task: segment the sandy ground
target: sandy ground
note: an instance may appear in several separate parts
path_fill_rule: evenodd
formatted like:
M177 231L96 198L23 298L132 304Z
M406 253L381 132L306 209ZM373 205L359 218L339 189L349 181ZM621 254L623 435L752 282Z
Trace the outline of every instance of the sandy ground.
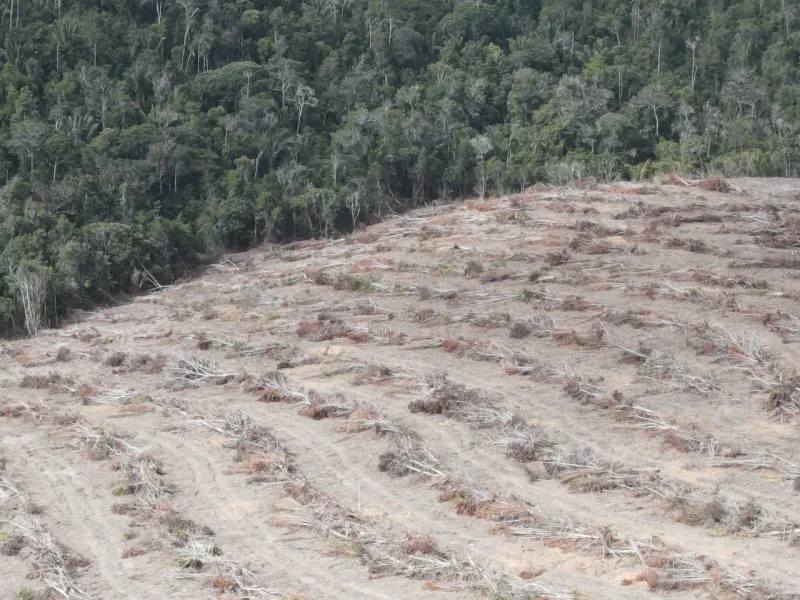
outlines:
M0 363L0 513L0 599L63 586L76 598L443 598L800 598L800 459L798 451L800 300L800 181L741 179L724 192L683 185L613 186L591 190L535 188L517 196L431 207L389 219L342 240L306 242L231 255L196 278L107 310L77 314L61 328L3 346ZM61 564L19 533L33 521L61 552Z

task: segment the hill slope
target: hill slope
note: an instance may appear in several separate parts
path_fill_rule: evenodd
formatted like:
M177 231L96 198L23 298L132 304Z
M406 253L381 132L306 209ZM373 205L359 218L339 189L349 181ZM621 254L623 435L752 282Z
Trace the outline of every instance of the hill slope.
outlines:
M796 201L800 186L795 180L739 180L725 186L621 186L587 190L541 188L511 197L426 208L374 225L342 241L312 241L229 256L199 277L106 311L77 315L71 324L4 347L0 412L1 499L7 512L0 572L13 589L59 585L95 598L194 598L203 593L289 598L462 598L494 591L496 597L701 598L712 592L722 597L799 599L800 463L796 458L800 384L795 375L800 340ZM55 552L52 540L65 544L71 555ZM41 578L23 579L30 568Z

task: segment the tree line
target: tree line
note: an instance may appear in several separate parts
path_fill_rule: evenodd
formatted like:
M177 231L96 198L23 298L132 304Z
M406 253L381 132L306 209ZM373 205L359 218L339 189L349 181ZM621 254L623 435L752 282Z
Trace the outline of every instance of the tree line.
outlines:
M3 0L0 31L0 330L31 333L65 315L71 307L88 307L175 280L226 249L245 249L263 241L336 235L387 214L437 199L512 192L540 181L567 185L588 176L604 181L647 178L659 173L796 176L798 172L798 66L800 6L793 0L681 0L293 0Z

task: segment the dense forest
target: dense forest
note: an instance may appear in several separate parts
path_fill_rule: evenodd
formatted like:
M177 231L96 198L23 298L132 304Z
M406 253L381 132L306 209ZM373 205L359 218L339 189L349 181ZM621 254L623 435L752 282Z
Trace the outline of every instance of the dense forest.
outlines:
M800 87L797 76L800 51L800 9L795 0L598 0L4 0L0 33L0 330L29 333L64 316L71 307L89 306L172 281L226 249L244 249L262 241L334 235L386 214L436 199L511 192L541 181L564 185L589 176L601 181L646 178L660 172L796 177L800 166Z

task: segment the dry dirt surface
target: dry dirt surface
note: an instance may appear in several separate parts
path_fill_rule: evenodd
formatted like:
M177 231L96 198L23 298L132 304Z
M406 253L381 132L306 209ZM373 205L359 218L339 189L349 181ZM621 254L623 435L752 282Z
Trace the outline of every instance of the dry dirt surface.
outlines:
M513 197L428 207L386 220L344 239L302 242L229 256L196 278L140 297L126 306L76 315L59 329L2 345L0 376L0 598L184 599L227 598L336 599L718 598L789 600L800 599L800 377L797 372L800 331L800 180L689 181L674 184L567 189L536 187Z

